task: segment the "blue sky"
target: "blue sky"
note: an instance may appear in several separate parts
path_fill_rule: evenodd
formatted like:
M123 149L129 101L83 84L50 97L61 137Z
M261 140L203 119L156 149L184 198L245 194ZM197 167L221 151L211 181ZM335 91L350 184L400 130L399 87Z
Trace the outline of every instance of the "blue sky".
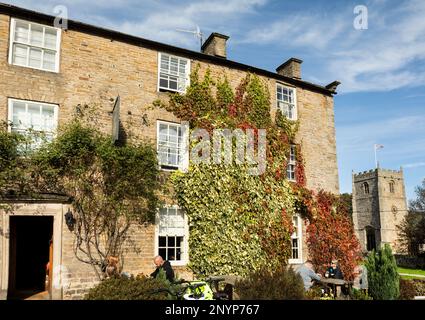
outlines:
M303 60L303 79L324 85L336 79L342 82L335 100L335 116L339 173L341 192L351 192L351 173L374 168L374 143L381 143L385 147L377 152L381 167L391 169L404 168L407 198L415 198L414 188L425 179L425 1L421 0L316 1L298 0L203 0L199 1L155 0L59 0L20 0L14 1L0 0L8 3L52 14L56 5L66 5L70 18L194 50L199 50L199 43L192 35L178 32L175 28L194 29L198 24L206 37L211 32L219 32L230 36L228 43L228 58L237 61L272 71L290 57L297 57ZM356 15L353 11L357 5L365 5L368 10L368 30L357 30L352 26Z

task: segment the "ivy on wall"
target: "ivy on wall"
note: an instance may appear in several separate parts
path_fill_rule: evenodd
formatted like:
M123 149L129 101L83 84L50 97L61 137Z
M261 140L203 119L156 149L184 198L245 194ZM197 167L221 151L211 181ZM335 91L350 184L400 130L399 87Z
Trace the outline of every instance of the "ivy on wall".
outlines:
M208 69L201 80L198 66L191 75L191 84L184 95L176 94L171 96L168 104L157 100L154 105L164 108L190 124L190 129L202 128L211 132L216 128L267 130L267 168L265 173L259 176L249 175L245 165L191 164L187 173L176 172L171 180L179 206L183 208L189 217L190 229L189 245L190 249L190 267L198 276L216 274L230 274L245 275L254 269L259 269L264 266L271 269L287 264L291 251L290 236L293 232L292 215L296 213L301 215L307 225L307 244L310 257L321 273L332 259L339 259L344 273L350 280L353 275L353 270L360 257L359 243L339 197L322 191L315 193L307 188L301 145L293 143L299 128L299 122L290 120L278 110L272 120L270 96L267 84L254 74L247 74L233 91L226 77L214 81ZM287 167L290 147L296 145L295 183L287 180Z
M263 266L274 268L287 263L291 252L290 236L293 232L292 217L295 211L295 201L291 185L286 178L287 160L290 148L298 128L298 123L287 119L278 110L275 121L271 116L270 94L266 83L254 74L248 74L233 91L226 77L213 81L208 69L201 80L196 67L191 76L191 84L184 95L176 94L171 96L169 102L155 101L153 105L165 108L184 121L188 121L191 129L202 128L212 132L214 128L242 129L267 130L267 168L265 174L258 176L250 175L246 165L196 164L191 163L187 173L176 172L171 179L179 206L183 208L188 216L190 225L189 245L190 249L190 267L197 275L223 274L224 273L244 275Z
M291 193L291 188L285 180L276 180L273 175L258 176L250 175L245 166L231 166L211 164L201 164L192 167L186 175L180 172L173 175L173 184L176 192L179 205L184 208L190 219L190 235L189 239L190 255L190 267L197 275L226 274L232 274L245 275L261 266L276 267L288 260L290 253L290 233L292 232L291 217L293 213L293 199Z

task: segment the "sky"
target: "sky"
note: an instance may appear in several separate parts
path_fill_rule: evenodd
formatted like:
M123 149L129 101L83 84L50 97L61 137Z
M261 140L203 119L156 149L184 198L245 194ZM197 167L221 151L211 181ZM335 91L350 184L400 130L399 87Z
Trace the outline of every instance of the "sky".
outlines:
M202 0L198 1L178 0L22 0L11 1L0 0L4 2L54 15L56 6L61 5L66 8L69 18L193 50L199 50L199 41L192 34L179 32L175 29L195 30L198 25L206 38L212 31L228 35L228 59L272 71L290 57L302 58L302 79L324 85L336 80L342 81L335 99L335 118L340 191L351 193L352 173L375 168L374 143L385 146L377 151L380 167L387 169L399 169L403 166L407 198L415 199L415 186L420 185L425 178L425 1L421 0L316 0ZM358 22L363 13L362 28L355 28L354 21ZM360 12L354 9L360 5L364 6Z

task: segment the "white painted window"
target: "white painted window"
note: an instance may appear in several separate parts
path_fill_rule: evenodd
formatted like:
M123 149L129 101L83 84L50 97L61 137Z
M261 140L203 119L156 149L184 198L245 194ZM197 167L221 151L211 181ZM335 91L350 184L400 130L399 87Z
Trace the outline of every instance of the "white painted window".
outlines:
M183 211L176 206L160 208L157 218L157 228L156 251L155 255L160 255L165 260L169 260L174 265L183 265L187 263L188 259L188 225L186 216Z
M288 160L287 173L287 179L291 181L296 181L295 171L296 169L296 147L295 145L291 145L290 148L290 152Z
M297 120L297 115L296 94L296 90L295 88L283 86L283 85L278 83L277 85L276 92L277 106L286 117L291 120Z
M44 140L51 141L53 138L57 128L58 116L58 105L37 102L14 99L9 99L8 115L8 119L10 123L9 129L13 132L17 132L27 136L29 135L33 138L33 142L30 147L33 148L38 146Z
M59 57L60 45L61 29L26 21L12 18L11 23L9 62L11 64L42 70L55 72L59 72Z
M183 93L186 91L186 87L189 85L190 63L189 59L184 58L163 53L159 53L158 78L158 89L163 90Z
M291 236L291 258L289 259L289 263L295 264L304 262L302 260L302 221L301 217L297 214L292 217L293 227L294 225L294 231Z
M158 162L162 169L169 170L177 170L175 169L185 170L188 165L188 145L187 141L188 135L187 136L188 129L186 125L179 124L161 121L157 121L157 142Z

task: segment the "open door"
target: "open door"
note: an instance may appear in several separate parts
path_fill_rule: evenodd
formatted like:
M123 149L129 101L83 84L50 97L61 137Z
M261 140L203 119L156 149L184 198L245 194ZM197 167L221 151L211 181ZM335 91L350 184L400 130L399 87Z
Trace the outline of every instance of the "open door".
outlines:
M43 216L12 216L10 219L10 227L9 274L8 299L31 299L42 300L49 299L52 287L53 251L53 217Z

